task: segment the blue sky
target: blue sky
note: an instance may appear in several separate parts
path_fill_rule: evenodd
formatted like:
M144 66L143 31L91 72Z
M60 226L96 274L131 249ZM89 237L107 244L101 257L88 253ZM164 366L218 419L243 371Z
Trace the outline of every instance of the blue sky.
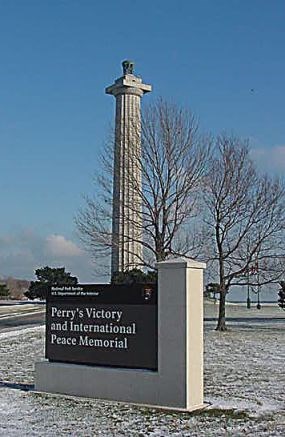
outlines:
M82 195L92 191L92 178L98 167L98 155L107 135L114 116L114 99L104 94L104 89L121 75L121 60L134 59L136 73L153 86L153 92L144 98L145 104L161 96L183 106L190 107L198 117L203 130L214 133L228 131L250 139L253 156L260 167L272 172L283 173L285 168L285 116L284 111L285 79L285 2L281 0L216 0L184 1L154 0L150 1L40 0L0 0L0 195L1 209L0 232L0 276L10 275L32 279L34 268L43 265L64 265L83 281L96 280L89 258L80 250L73 223L75 213L83 203Z

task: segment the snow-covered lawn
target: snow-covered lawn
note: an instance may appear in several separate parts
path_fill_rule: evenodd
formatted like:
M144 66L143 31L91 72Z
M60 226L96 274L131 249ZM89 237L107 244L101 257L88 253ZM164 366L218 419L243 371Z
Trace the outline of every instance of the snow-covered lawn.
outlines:
M285 436L285 325L284 312L275 308L274 315L282 320L253 324L249 322L240 324L234 322L227 333L218 333L213 330L214 324L208 321L205 326L205 401L211 403L210 407L203 411L190 414L173 413L166 411L150 409L112 402L47 394L37 393L31 390L34 380L34 362L43 358L44 350L44 327L35 327L9 332L0 333L0 405L0 436L77 436L104 437L119 436L155 437L162 436L210 436ZM234 316L243 317L246 313L243 309L235 307ZM207 308L206 313L209 318L214 310ZM251 316L256 317L253 310Z

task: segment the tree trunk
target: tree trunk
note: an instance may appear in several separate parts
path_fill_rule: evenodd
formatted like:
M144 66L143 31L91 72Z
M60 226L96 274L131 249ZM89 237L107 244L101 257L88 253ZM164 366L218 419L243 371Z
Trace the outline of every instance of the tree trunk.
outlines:
M216 329L218 331L225 331L227 330L226 323L226 290L225 288L220 290L220 295L219 310L218 323Z
M216 238L219 254L219 282L220 288L219 293L220 291L219 310L218 323L216 329L218 331L227 331L226 324L226 296L227 288L225 282L225 277L223 253L223 248L221 242L219 220L216 226Z

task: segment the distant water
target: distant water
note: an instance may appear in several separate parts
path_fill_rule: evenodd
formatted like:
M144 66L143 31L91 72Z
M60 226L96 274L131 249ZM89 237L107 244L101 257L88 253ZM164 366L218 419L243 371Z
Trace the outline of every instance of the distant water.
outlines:
M235 303L246 304L246 300L238 300L230 299L226 301L230 303ZM277 306L277 300L273 301L269 301L265 300L263 302L262 298L260 302L262 304L276 304ZM254 300L251 300L251 304L257 304L258 302Z
M277 305L278 297L278 292L280 287L276 284L266 287L265 286L261 287L260 295L260 299L261 303L273 304L276 303ZM232 287L232 288L227 296L227 301L234 303L246 303L247 297L247 287ZM250 297L252 304L257 303L257 293L250 291Z

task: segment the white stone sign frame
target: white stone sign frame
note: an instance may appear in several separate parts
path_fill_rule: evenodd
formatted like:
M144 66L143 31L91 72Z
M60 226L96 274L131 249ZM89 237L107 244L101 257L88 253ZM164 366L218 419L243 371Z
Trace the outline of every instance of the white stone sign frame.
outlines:
M206 264L182 258L157 263L158 271L158 371L154 371L93 366L44 361L36 363L36 370L35 389L39 391L134 403L152 406L191 411L203 407L204 403L203 398L203 270Z

